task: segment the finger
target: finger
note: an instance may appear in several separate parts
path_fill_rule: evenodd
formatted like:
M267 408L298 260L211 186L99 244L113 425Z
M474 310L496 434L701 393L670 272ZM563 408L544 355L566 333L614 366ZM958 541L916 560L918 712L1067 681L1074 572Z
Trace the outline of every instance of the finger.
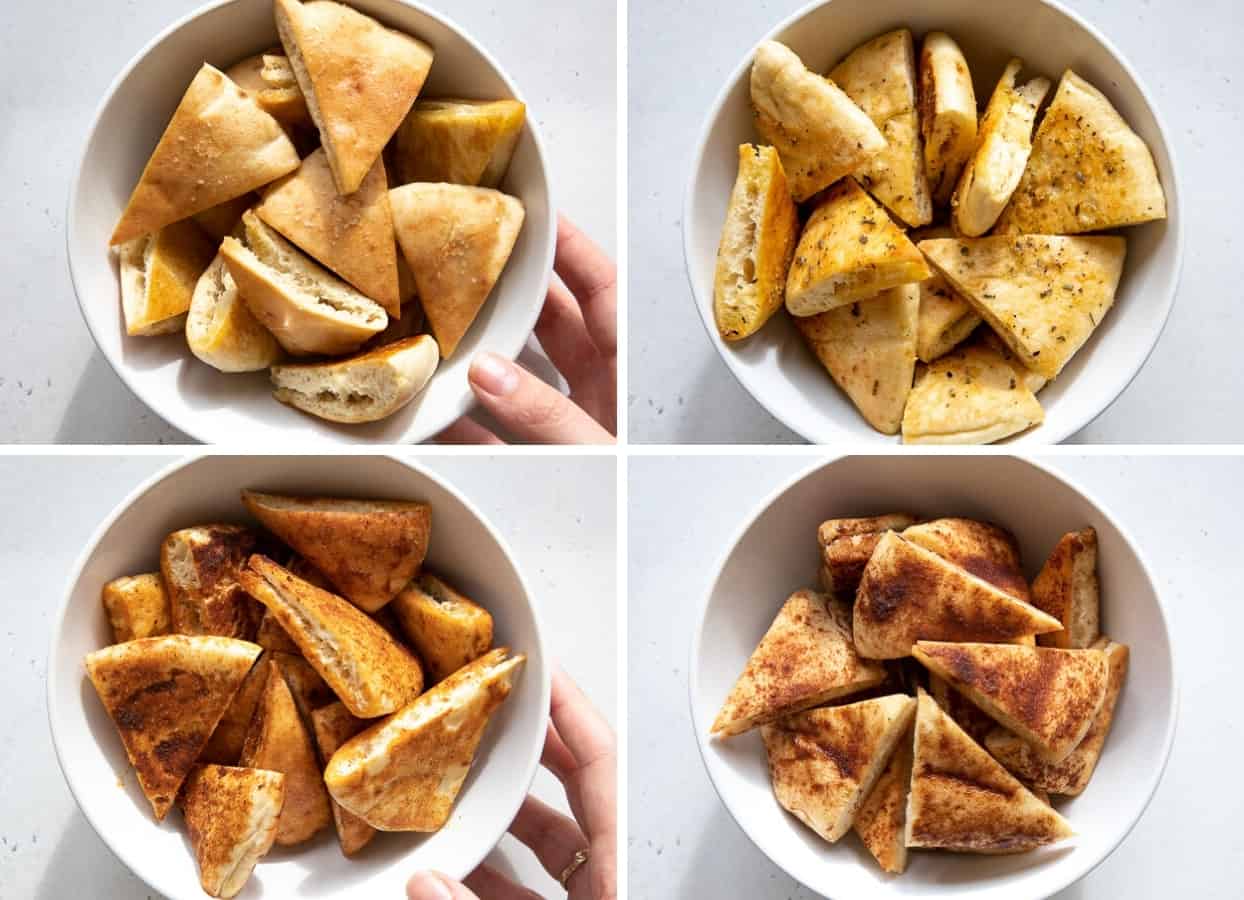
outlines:
M559 215L554 269L581 306L586 327L601 354L610 360L616 357L616 288L617 280L615 264L596 244L563 216Z
M531 849L545 870L554 878L559 878L561 874L572 861L576 853L587 848L588 841L578 826L573 821L534 797L528 796L508 829L517 839Z
M504 442L488 429L480 425L467 416L463 416L434 437L434 442L444 444L464 444L481 445L504 444Z
M515 883L490 866L482 864L465 879L465 885L485 900L543 900L540 895ZM456 895L450 895L451 900L460 900ZM469 893L466 897L474 897Z
M611 728L595 709L577 685L558 665L553 668L550 715L558 734L575 758L578 768L583 768L602 758L611 757L614 752L614 736Z
M542 765L563 783L576 767L576 763L573 755L567 747L554 726L550 723L547 730L545 743L541 761Z
M480 900L476 893L461 884L438 872L418 872L408 882L406 888L408 900Z
M492 353L482 353L473 360L468 377L478 399L504 428L520 439L538 443L567 444L600 444L613 442L612 436L583 410L555 389L512 362Z
M585 389L592 378L599 374L601 356L589 336L580 310L573 298L562 285L551 283L535 329L536 335L549 358L566 379L573 391Z

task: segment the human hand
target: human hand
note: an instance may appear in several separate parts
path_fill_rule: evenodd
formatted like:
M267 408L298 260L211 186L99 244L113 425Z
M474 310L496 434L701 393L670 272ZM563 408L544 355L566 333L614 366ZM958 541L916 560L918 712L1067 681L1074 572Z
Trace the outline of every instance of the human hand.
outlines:
M535 443L613 443L616 430L616 266L588 237L559 215L554 269L566 286L552 282L534 331L546 354L571 387L569 398L510 360L493 353L480 353L473 360L467 377L478 401L514 438ZM504 441L491 431L465 415L436 436L439 442L465 444L500 444Z
M532 850L546 871L564 884L571 900L616 900L616 749L613 731L579 688L559 667L554 667L549 727L541 762L563 784L575 822L529 795L508 830ZM419 872L407 884L408 900L536 900L540 896L517 884L484 863L460 883L438 872ZM577 852L587 850L586 861L576 867Z

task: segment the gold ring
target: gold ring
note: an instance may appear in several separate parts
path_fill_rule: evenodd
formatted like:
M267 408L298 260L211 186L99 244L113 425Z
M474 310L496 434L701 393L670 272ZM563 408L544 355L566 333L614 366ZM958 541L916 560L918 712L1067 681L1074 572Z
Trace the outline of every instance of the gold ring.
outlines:
M589 860L589 849L585 848L576 851L572 859L562 872L558 879L563 889L568 890L568 881L581 866Z

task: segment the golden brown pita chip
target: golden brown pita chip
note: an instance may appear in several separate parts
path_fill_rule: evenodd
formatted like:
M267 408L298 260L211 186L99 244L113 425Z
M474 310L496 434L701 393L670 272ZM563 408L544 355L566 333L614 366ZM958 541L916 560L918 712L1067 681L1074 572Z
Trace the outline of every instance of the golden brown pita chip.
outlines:
M213 897L230 898L236 896L246 884L256 864L270 849L277 832L277 824L285 799L285 776L278 772L258 769L207 765L196 768L187 779L181 799L191 845L194 851L204 891Z
M322 764L327 765L331 758L344 743L368 727L369 722L354 717L344 705L338 701L313 711L311 715L314 733ZM377 832L362 819L342 807L337 801L330 798L334 820L340 846L345 857L352 856L368 844Z

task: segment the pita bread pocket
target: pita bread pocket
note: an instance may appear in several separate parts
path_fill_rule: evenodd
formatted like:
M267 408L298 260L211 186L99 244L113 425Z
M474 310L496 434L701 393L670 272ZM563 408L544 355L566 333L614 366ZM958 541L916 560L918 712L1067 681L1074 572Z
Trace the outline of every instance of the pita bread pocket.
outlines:
M314 710L311 714L313 730L321 761L325 766L345 742L367 728L369 723L352 715L344 705L338 701ZM362 819L345 809L338 803L330 798L334 821L342 853L349 858L368 844L377 832Z
M905 818L912 767L912 737L910 729L901 736L888 764L856 813L853 828L863 843L884 871L899 875L906 869L907 851L905 843ZM916 703L912 700L911 707L913 721Z
M469 771L489 719L511 691L513 677L526 658L521 654L507 659L508 648L497 648L450 676L393 715L346 742L333 756L323 776L332 796L339 804L378 830L427 832L439 830L448 820L454 802Z
M173 803L182 784L261 650L258 646L226 637L168 635L113 645L86 655L85 666L90 680L118 730L129 759L157 820L162 820Z
M802 202L856 169L885 148L886 140L871 119L832 81L808 70L798 56L786 46L774 41L764 41L757 47L750 75L750 94L757 130L764 140L778 150L794 200Z
M278 772L258 769L208 765L197 767L188 778L180 800L204 891L213 897L230 898L241 892L257 863L270 849L277 832L277 824L285 799L285 776Z
M852 602L864 569L883 533L889 530L901 530L915 524L916 518L908 514L898 513L874 517L834 519L825 521L819 526L817 539L821 550L824 591L837 599Z
M167 634L171 628L171 616L168 598L159 572L117 578L105 585L101 593L101 599L108 616L114 643L121 643L132 640Z
M926 174L936 204L943 207L948 203L964 167L976 147L978 122L976 98L970 72L962 52L953 39L943 32L930 32L923 38L919 77L919 103Z
M404 633L435 681L441 680L485 653L492 646L493 620L488 612L439 578L428 573L422 573L402 590L386 608L393 611Z
M1030 745L1021 738L1001 728L991 730L984 741L989 752L1019 778L1030 784L1052 793L1067 796L1078 796L1087 787L1099 759L1111 726L1115 709L1128 667L1129 647L1103 638L1093 646L1105 652L1109 668L1109 678L1103 703L1085 736L1072 752L1058 764L1043 762Z
M296 169L300 163L296 151L276 120L258 106L255 100L215 68L205 63L189 86L147 164L110 239L110 245L118 245L252 191Z
M260 654L242 682L198 758L198 762L232 766L237 765L256 710L264 693L268 672L267 663L272 655L266 652Z
M917 108L915 55L911 30L903 28L882 35L858 47L830 72L829 76L872 120L886 140L886 146L852 173L860 184L911 228L926 225L933 220L933 206L926 174L924 153Z
M379 22L351 8L328 0L274 0L275 19L280 39L321 139L340 194L351 194L357 190L408 113L422 87L432 63L433 51L428 45L405 34L385 28Z
M324 149L320 148L304 159L298 170L268 188L253 213L311 257L381 305L389 316L400 319L396 246L383 158L378 157L357 190L346 196L338 195Z
M1023 570L1018 543L1011 532L993 523L963 518L940 518L906 528L902 533L903 538L936 554L1021 601L1032 603L1031 593Z
M282 357L282 351L275 338L253 315L242 298L223 256L218 252L195 286L185 327L187 344L196 357L214 368L227 373L258 371L266 369Z
M912 384L916 361L916 340L920 295L917 285L908 284L886 290L875 296L813 316L795 318L794 323L817 358L871 426L884 435L899 432Z
M378 624L347 601L301 580L264 556L253 555L241 576L246 589L269 609L299 647L303 655L352 712L360 718L373 718L391 713L418 696L424 684L419 662Z
M780 804L825 840L833 844L851 829L857 812L883 772L902 737L908 733L916 708L915 699L900 694L798 713L762 728L774 793Z
M318 570L350 601L367 612L374 612L386 604L417 574L427 552L432 516L431 506L424 502L300 497L245 490L242 494L243 505L267 528Z
M1097 534L1091 526L1063 535L1033 583L1033 604L1059 620L1064 626L1061 630L1041 636L1039 643L1046 646L1068 649L1080 649L1092 646L1100 636L1100 591L1097 570Z
M718 250L714 287L714 314L719 334L727 341L742 340L759 330L783 304L787 274L799 232L799 216L789 191L778 153L772 147L743 144L739 146L739 165Z
M852 178L846 178L826 192L804 227L787 277L786 306L794 316L810 316L873 297L887 289L927 279L932 273L922 255L882 208L869 197Z
M263 691L248 732L239 762L241 766L281 772L285 777L285 801L279 817L275 839L278 845L291 846L304 842L330 823L329 802L312 742L279 666L273 658L266 662L267 674Z
M906 819L906 846L992 854L1023 852L1073 836L1069 822L1035 796L975 742L921 689L918 696L913 767Z
M1061 762L1082 741L1103 704L1109 678L1109 668L1105 653L1099 650L1060 650L1051 648L994 644L921 641L914 646L913 655L931 671L936 673L1002 725L1031 743L1038 757L1049 763Z
M1032 148L1031 138L1038 109L1050 87L1048 79L1035 77L1022 87L1017 87L1017 79L1023 67L1022 59L1013 59L1009 63L993 93L980 123L976 148L963 171L951 201L953 222L959 233L972 237L982 235L994 226L1019 184Z
M1026 367L1050 379L1054 378L1085 343L1112 307L1126 256L1126 239L1115 236L1074 237L1025 235L999 236L978 239L922 241L919 249L1006 343Z
M415 182L449 183L496 188L501 184L525 125L525 104L515 100L419 99L401 124L394 141L394 167L400 184Z
M122 305L127 334L133 336L154 336L176 332L184 327L196 284L213 257L215 248L205 234L190 220L170 224L156 232L134 238L117 248Z
M334 355L351 352L387 325L387 315L382 307L304 255L250 211L243 216L244 230L240 237L225 237L220 251L245 303L255 317L289 353L297 355L325 354Z
M883 666L860 659L852 642L846 605L811 590L800 590L790 596L749 659L713 723L712 734L726 738L808 708L879 684L887 677Z
M909 656L917 640L979 641L1005 641L1058 629L1058 621L927 550L889 531L883 536L864 571L856 597L853 620L854 643L861 656L874 659L888 659Z
M396 188L388 192L399 245L414 277L420 302L443 358L449 358L480 311L504 269L520 233L525 214L520 200L490 189L457 185L418 183Z
M212 524L178 530L169 535L161 546L161 571L169 597L173 631L182 634L234 637L250 641L255 635L263 611L240 585L239 574L257 543L257 533L239 525Z
M1100 91L1068 69L1038 128L1031 155L1021 181L999 222L999 230L1051 234L1071 234L1102 231L1166 218L1166 201L1151 151Z

